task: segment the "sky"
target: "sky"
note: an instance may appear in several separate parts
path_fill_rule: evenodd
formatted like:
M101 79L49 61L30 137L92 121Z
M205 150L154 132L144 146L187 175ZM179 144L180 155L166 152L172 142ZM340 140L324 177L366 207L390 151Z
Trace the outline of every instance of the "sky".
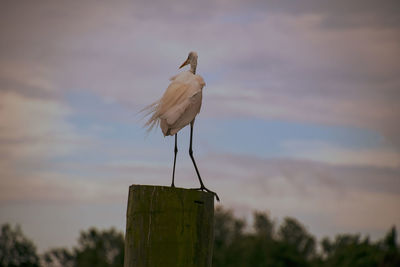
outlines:
M147 135L140 109L160 98L190 50L199 54L197 72L205 81L202 109L195 122L193 147L196 160L206 186L219 194L222 206L233 210L237 217L251 219L253 211L265 211L278 223L286 216L296 217L318 238L343 233L358 233L380 239L393 224L400 228L400 5L395 1L287 1L227 0L208 1L1 1L0 9L0 223L20 224L23 230L36 244L40 252L55 247L75 245L80 231L92 226L100 228L115 227L124 232L128 187L132 184L171 185L174 138L163 136L159 128ZM198 187L198 181L188 154L189 130L187 126L179 132L176 183L180 187Z

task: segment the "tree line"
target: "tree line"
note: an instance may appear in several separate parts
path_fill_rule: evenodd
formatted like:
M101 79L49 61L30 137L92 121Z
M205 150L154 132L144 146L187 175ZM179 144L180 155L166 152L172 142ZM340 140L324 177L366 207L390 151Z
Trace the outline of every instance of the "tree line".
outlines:
M395 227L390 228L382 239L375 241L371 241L368 236L363 238L360 234L341 234L332 239L327 237L317 242L316 238L295 218L287 217L278 225L267 213L257 212L253 213L253 221L252 230L248 230L246 221L234 216L232 211L217 207L215 213L213 267L232 266L249 266L253 267L274 266L328 266L353 266L377 266L381 267L400 266L400 249L397 243L397 232ZM78 267L82 266L105 267L112 267L123 266L124 254L124 234L114 229L99 230L94 227L81 232L76 246L70 249L64 248L54 248L38 256L34 243L25 236L20 227L3 224L1 228L0 239L0 265L5 267L24 266Z

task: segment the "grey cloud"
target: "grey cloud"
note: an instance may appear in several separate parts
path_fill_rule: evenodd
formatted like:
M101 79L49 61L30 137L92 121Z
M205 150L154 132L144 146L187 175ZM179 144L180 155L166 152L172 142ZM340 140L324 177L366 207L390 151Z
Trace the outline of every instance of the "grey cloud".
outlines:
M36 116L43 123L42 115L52 114L39 137L46 138L46 133L55 136L50 142L40 143L39 151L50 154L36 162L39 153L34 150L12 162L12 170L2 176L2 202L21 197L18 201L50 201L69 202L71 198L83 202L102 202L122 201L126 195L126 186L134 181L145 183L167 184L163 177L171 170L164 162L149 167L139 161L135 164L110 165L82 164L78 162L54 162L54 157L66 154L71 157L81 152L81 141L87 146L89 140L80 138L67 118L69 113L56 113L68 103L60 103L64 94L88 91L105 99L110 99L135 111L159 97L167 85L169 76L174 75L190 49L197 50L199 54L199 73L207 79L201 116L230 118L245 117L346 125L378 130L399 144L399 67L398 2L346 1L199 1L188 2L150 1L3 1L0 10L0 71L0 90L23 95L24 100L58 97L51 108ZM321 163L288 159L262 159L254 157L215 154L199 157L198 161L207 186L217 191L225 204L253 209L268 207L286 215L304 214L316 218L312 225L321 226L320 214L332 212L331 216L323 217L328 221L336 216L337 209L327 210L314 200L326 204L340 200L345 204L343 210L351 212L342 216L345 220L365 206L364 199L390 202L387 210L382 210L383 222L393 224L392 215L397 212L400 189L398 169L328 165ZM132 157L133 162L139 157L153 160L163 154L141 146L121 148L111 141L92 140L90 150L118 159ZM195 174L189 161L178 166L182 185L197 185ZM42 196L31 191L26 195L21 194L26 188L19 187L26 179ZM7 166L6 158L0 155L0 164ZM12 74L2 71L16 65ZM380 212L377 207L371 207L371 213ZM288 202L282 202L282 195L288 196ZM357 201L359 191L365 198ZM54 191L49 196L43 194L48 190ZM102 200L110 188L115 188ZM333 229L324 229L325 233L331 233ZM136 171L140 177L131 177ZM116 177L110 185L109 178ZM143 155L142 149L151 154ZM365 224L359 222L356 229ZM167 147L159 148L166 153ZM82 199L86 192L92 193Z
M222 166L229 172L223 177L229 177L235 180L235 182L257 184L257 182L265 181L268 186L268 181L278 176L284 177L295 185L310 185L314 184L329 187L334 190L344 191L363 190L368 192L385 193L400 195L400 181L398 178L400 174L400 169L372 167L348 166L334 165L312 161L304 160L289 159L285 158L281 159L264 159L256 157L225 154L212 154L202 159L206 162L206 168L211 176L211 170L218 169L218 166ZM232 174L228 171L232 169Z
M400 18L399 14L400 8L396 0L385 1L384 3L378 2L371 0L363 0L347 1L343 0L335 1L323 1L313 0L295 1L297 2L290 1L270 0L268 1L255 1L255 6L260 7L266 10L270 13L280 13L298 16L311 14L315 15L319 15L323 18L321 26L328 29L333 28L364 27L396 27L400 26Z
M288 1L230 1L195 1L185 4L136 2L126 1L112 3L105 1L58 2L44 1L40 4L28 2L5 2L1 11L2 19L0 26L3 38L0 44L0 58L4 62L18 61L31 66L39 64L52 71L44 78L52 81L57 92L63 94L73 91L89 91L137 110L158 98L188 51L194 49L199 51L199 73L208 79L206 89L210 94L203 112L208 116L238 116L259 117L265 119L276 118L363 127L380 131L394 143L399 145L397 120L399 92L399 56L397 28L380 29L387 23L380 23L381 18L393 20L397 5L393 1L383 4L370 1L336 1L332 2L306 1L293 3ZM321 22L332 20L345 21L352 17L363 23L364 27L320 28ZM39 88L26 88L22 85L27 77L22 76L17 80L6 80L4 88L13 88L23 93L41 92ZM235 91L241 90L243 94L235 95ZM34 71L26 76L37 75Z
M8 2L2 10L2 20L0 28L5 37L0 44L0 58L5 62L17 61L30 67L39 64L52 71L44 78L52 81L58 94L72 91L89 90L104 97L138 109L159 97L167 85L169 76L174 74L181 58L191 49L198 49L200 55L199 72L206 77L215 77L215 81L207 82L207 90L211 93L218 87L228 91L218 99L205 99L213 104L208 106L208 115L215 116L221 108L226 116L256 116L267 119L276 117L288 119L307 120L321 114L314 122L321 123L336 123L377 129L397 143L397 127L393 126L399 97L399 66L397 42L398 38L392 30L380 32L373 28L340 30L318 28L318 19L308 18L306 14L330 14L334 17L343 13L363 17L366 13L376 12L381 18L390 4L372 6L371 2L357 5L346 1L324 3L309 1L299 4L271 1L255 11L258 2L236 2L228 4L224 2L196 2L191 5L154 4L126 1L117 3L85 1L78 3L65 2L57 3L43 1L43 5L29 2ZM41 92L38 88L23 88L23 80L29 78L22 75L19 80L2 81L11 87L24 93ZM260 95L257 99L250 97L229 95L230 86ZM275 112L264 111L272 98L275 105ZM239 21L224 21L223 16L237 16ZM241 22L240 18L254 15L253 20ZM354 102L354 107L342 108L345 102ZM199 17L191 16L193 11L198 9ZM27 76L42 75L31 72Z

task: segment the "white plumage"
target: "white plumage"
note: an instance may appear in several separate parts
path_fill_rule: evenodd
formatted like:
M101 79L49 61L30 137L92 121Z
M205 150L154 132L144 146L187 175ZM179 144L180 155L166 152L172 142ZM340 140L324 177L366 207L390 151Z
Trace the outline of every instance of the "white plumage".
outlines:
M191 158L197 174L200 184L199 190L203 190L214 194L219 202L219 196L214 192L205 187L193 156L192 144L193 134L193 127L195 118L200 111L202 102L202 89L205 85L203 78L196 74L197 60L198 57L196 52L190 52L187 59L180 67L190 64L190 70L182 72L171 78L171 82L163 95L161 99L150 105L143 110L147 110L147 115L151 115L150 119L146 122L145 126L147 126L149 131L155 126L159 125L165 137L175 135L174 161L171 187L175 187L174 181L175 175L176 156L178 151L177 142L177 133L184 127L189 124L191 125L189 154Z
M161 99L145 108L151 116L145 125L149 127L149 131L155 126L159 124L164 135L164 136L173 135L194 120L197 114L200 112L202 100L202 89L205 85L203 78L199 75L194 74L197 63L197 55L195 52L191 52L187 60L183 63L181 67L187 64L191 64L191 70L182 72L170 78L171 82Z

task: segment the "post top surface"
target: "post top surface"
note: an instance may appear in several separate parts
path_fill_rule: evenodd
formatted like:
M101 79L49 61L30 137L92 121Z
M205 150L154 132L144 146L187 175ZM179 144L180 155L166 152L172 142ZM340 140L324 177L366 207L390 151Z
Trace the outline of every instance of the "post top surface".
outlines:
M190 189L177 187L166 186L152 185L145 185L133 184L129 186L129 191L133 190L134 191L142 189L154 189L162 191L167 191L171 192L175 191L179 191L187 193L194 192L192 193L203 194L207 196L211 196L213 197L215 196L211 193L198 190L194 189Z

